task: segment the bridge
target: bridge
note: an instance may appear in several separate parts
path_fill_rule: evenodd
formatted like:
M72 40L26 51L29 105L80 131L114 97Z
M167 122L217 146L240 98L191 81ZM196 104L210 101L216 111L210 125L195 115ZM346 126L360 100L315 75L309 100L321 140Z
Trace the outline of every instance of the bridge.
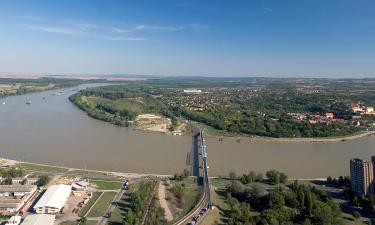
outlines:
M203 180L203 186L205 195L206 193L206 198L207 208L211 208L212 206L212 202L211 195L210 190L211 192L210 185L208 174L207 156L207 152L204 138L203 137L203 131L200 131L200 144L202 159Z
M199 182L203 185L203 193L201 199L197 203L195 207L186 215L181 219L173 225L184 225L194 220L196 223L194 224L198 224L205 215L207 210L211 209L212 207L211 191L208 173L207 154L207 149L204 138L202 129L193 136L193 140L192 151L188 158L192 167L192 174L197 177Z

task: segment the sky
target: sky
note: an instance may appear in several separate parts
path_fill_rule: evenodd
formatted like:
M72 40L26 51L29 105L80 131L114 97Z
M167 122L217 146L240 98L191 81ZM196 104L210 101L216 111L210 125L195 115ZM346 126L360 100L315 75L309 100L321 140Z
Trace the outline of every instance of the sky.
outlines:
M222 76L317 77L330 77L334 78L349 77L375 77L375 1L371 0L207 0L50 0L2 0L0 4L0 72L66 74L117 74L183 76Z

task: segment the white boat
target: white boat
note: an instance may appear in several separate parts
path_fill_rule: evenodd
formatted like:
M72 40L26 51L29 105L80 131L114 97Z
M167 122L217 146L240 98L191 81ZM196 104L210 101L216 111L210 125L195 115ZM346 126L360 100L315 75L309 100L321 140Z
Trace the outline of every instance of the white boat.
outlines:
M6 104L5 100L3 103L2 101L2 105L5 105Z
M29 99L26 103L27 105L31 105L32 103L31 99L30 101Z

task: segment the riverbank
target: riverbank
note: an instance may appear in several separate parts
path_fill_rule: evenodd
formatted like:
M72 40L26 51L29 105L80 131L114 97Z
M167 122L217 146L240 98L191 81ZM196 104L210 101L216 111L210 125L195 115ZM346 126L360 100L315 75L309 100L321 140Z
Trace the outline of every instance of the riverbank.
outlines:
M132 179L137 179L145 177L150 177L150 176L154 177L165 178L173 177L173 175L163 174L141 173L137 173L117 172L100 170L88 169L83 169L71 167L58 166L46 164L28 162L10 159L0 158L0 168L8 168L13 167L19 165L23 168L29 171L38 172L42 171L50 173L54 175L58 174L73 175L78 175L86 177L101 176L112 177L116 177L122 180L123 178ZM326 181L326 178L320 177L316 178L289 178L289 180L310 181ZM222 178L222 176L209 176L210 179L217 179Z
M212 138L218 138L219 140L223 140L226 138L239 141L245 140L243 141L257 141L264 142L285 143L326 143L333 142L348 141L363 138L363 137L375 135L375 131L366 131L364 132L358 133L353 135L340 137L336 137L302 138L273 138L269 137L253 136L244 136L238 135L240 136L220 135L212 134L208 132L206 132L205 136Z
M93 174L110 176L123 178L125 177L128 179L136 179L149 176L159 177L162 178L171 177L172 175L153 174L139 173L114 172L108 171L89 169L82 169L70 167L59 166L37 163L27 162L15 160L10 159L0 158L0 167L6 168L7 167L12 167L17 165L21 165L22 167L31 168L34 170L42 170L48 171L52 173L65 173L69 172L72 173Z
M26 79L0 78L0 98L3 98L16 95L31 94L31 93L48 91L62 88L66 88L76 86L82 84L87 81L76 79L61 79L42 77L44 78Z

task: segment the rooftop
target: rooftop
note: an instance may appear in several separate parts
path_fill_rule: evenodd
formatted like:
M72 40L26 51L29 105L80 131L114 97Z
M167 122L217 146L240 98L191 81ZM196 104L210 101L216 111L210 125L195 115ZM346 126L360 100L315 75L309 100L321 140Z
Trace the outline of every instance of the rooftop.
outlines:
M53 225L54 221L55 221L55 217L54 215L40 214L34 214L32 215L28 215L25 219L21 224L24 225Z
M71 186L69 185L59 184L57 185L53 185L49 187L37 203L35 204L34 209L41 207L51 207L61 209L64 205L71 192Z
M36 186L34 185L0 185L0 192L31 192Z

